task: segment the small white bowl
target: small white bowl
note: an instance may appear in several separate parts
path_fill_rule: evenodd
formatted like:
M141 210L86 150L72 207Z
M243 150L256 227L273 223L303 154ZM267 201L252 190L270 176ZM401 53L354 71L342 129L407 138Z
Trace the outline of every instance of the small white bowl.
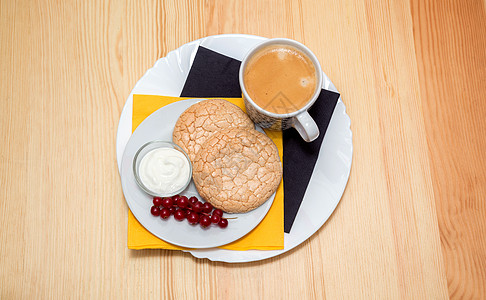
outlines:
M192 164L188 156L182 148L172 142L162 141L154 140L156 141L151 141L143 145L136 153L133 160L133 172L137 183L140 188L145 192L150 195L160 197L168 197L176 195L185 190L191 181L192 177ZM183 153L189 165L190 170L189 175L187 179L185 184L179 189L168 194L161 194L153 191L144 185L140 177L139 172L139 168L142 158L148 153L153 150L159 148L168 148L177 150Z

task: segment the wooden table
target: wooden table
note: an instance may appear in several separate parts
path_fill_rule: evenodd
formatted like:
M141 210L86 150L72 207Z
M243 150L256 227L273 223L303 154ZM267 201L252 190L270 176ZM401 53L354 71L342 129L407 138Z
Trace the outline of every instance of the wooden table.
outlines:
M391 299L486 298L486 9L485 0L443 1L422 0L400 1L349 0L309 1L173 1L1 1L0 6L0 105L0 299L37 298L128 298L223 299L376 298ZM159 250L135 251L127 249L127 207L124 200L115 158L115 136L121 110L132 87L157 58L194 39L221 33L245 33L271 37L287 37L301 41L315 51L325 71L341 93L352 123L354 154L350 180L340 204L328 222L314 236L289 253L261 262L234 265L200 260L182 252Z

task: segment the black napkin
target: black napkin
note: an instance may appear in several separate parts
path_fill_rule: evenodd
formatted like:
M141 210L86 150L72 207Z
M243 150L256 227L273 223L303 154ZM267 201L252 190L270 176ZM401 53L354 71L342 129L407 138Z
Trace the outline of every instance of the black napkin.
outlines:
M181 97L206 97L211 98L215 97L240 98L242 94L239 82L239 70L241 62L232 58L226 56L200 46L192 65L181 94Z
M323 139L339 96L339 94L334 92L323 89L315 103L308 111L315 121L320 131L318 138L310 143L304 141L296 130L290 129L283 131L283 168L284 190L284 231L289 233L303 198L315 166Z
M284 231L289 233L303 198L313 171L319 152L320 147L339 96L339 94L323 89L318 99L309 112L319 127L320 135L315 141L308 143L303 140L295 129L291 129L283 131L284 211ZM209 98L217 97L240 98L241 94L238 77L239 69L241 62L221 54L200 46L193 63L180 96L185 97Z

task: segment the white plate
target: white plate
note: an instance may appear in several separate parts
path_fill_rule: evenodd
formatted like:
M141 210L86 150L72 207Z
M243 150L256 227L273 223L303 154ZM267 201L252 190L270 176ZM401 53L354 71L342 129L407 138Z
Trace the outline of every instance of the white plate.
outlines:
M270 197L263 205L252 211L242 214L224 214L230 218L236 217L238 219L229 219L229 224L227 228L223 229L213 225L207 228L203 228L199 225L191 226L186 220L179 222L172 217L165 220L151 215L152 197L146 194L137 184L134 177L132 165L134 157L139 148L149 141L155 140L172 141L173 129L178 118L188 107L202 100L198 99L190 99L170 104L161 108L153 113L142 122L133 133L127 144L122 158L121 171L121 179L123 191L128 205L133 214L146 229L156 236L170 243L187 248L209 248L224 245L243 237L259 224L270 208L274 200L275 194ZM189 197L194 196L201 199L192 181L191 183L181 194ZM260 128L256 129L263 132Z
M300 208L295 219L291 232L284 234L284 250L260 250L238 251L225 250L216 248L190 251L195 257L206 258L214 261L235 262L245 262L256 261L276 256L286 252L297 246L314 234L327 220L338 204L346 186L350 173L353 149L352 142L352 133L350 129L350 119L346 113L344 103L339 99L322 143L319 157ZM145 94L175 96L179 96L183 87L199 45L241 61L247 52L254 46L265 39L257 36L233 34L208 37L186 44L171 52L165 57L158 60L152 68L148 70L135 86L128 98L121 114L117 136L117 158L120 170L124 150L131 134L131 122L133 98L133 94ZM323 88L338 92L328 77L324 74Z

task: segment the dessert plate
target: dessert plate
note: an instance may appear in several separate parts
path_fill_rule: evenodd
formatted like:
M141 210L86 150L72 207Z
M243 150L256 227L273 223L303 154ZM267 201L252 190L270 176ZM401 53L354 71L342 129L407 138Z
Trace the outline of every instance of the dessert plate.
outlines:
M123 191L128 205L136 219L150 232L161 239L175 245L190 248L209 248L224 245L234 241L246 235L260 223L272 205L275 193L262 205L256 209L244 214L225 214L225 217L237 219L229 219L229 226L224 229L214 226L203 228L199 225L191 226L186 220L179 222L172 217L165 220L151 215L152 197L146 194L137 184L134 177L132 165L134 157L139 148L148 142L153 140L172 141L173 129L180 115L188 108L202 99L190 99L173 103L163 107L153 113L142 122L133 133L126 146L121 161L121 179ZM195 196L201 200L192 180L190 184L181 194L188 197ZM260 128L256 129L263 132Z
M194 256L200 258L207 258L214 261L235 262L247 262L261 260L279 255L288 251L299 245L320 229L335 209L341 198L349 177L351 166L353 149L349 118L344 104L340 98L336 106L321 146L320 153L302 203L294 222L291 232L284 234L284 250L260 250L234 251L215 248L194 250L188 251ZM147 71L137 83L128 97L120 117L117 136L117 158L120 171L124 151L131 135L133 94L146 94L172 96L179 96L182 90L199 45L241 61L250 49L265 39L257 36L234 34L211 36L188 43L173 51L157 61L153 67ZM324 74L323 88L329 90L338 92L328 77Z

